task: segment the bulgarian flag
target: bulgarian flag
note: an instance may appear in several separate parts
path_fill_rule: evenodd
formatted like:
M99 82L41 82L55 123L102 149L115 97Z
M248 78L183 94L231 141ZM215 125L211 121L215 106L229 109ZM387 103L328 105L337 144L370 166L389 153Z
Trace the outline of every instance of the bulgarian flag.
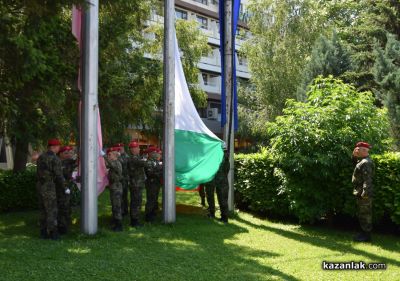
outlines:
M200 184L208 182L212 180L218 170L223 158L223 142L212 132L208 128L203 122L198 113L191 98L184 74L182 65L176 35L175 37L175 169L176 185L181 188L188 190L197 188Z

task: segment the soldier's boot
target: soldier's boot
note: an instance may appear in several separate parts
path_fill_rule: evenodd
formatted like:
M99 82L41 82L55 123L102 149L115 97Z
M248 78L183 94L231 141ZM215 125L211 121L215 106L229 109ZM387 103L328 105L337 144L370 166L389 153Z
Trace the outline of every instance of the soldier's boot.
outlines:
M50 239L53 240L60 240L60 236L57 230L53 230L55 231L51 231L49 234Z
M123 229L122 222L118 220L115 221L115 226L111 229L116 232L120 232L124 230Z
M354 237L353 240L356 242L370 242L371 240L371 236L370 232L365 232L363 231L361 232Z
M209 212L207 215L208 218L215 219L215 213L210 211Z
M224 215L223 214L219 220L224 223L228 223L228 216Z
M139 227L143 226L139 221L138 219L131 219L131 226L134 227Z
M49 236L46 228L42 228L40 231L40 238L43 239L49 239Z
M205 202L205 198L203 196L201 199L201 204L204 208L206 206Z

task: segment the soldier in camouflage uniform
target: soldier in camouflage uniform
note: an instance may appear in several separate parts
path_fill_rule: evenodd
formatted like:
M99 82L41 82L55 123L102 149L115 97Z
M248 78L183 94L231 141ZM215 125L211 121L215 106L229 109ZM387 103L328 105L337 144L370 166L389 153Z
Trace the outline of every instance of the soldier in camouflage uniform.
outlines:
M110 199L112 207L112 218L111 229L114 231L123 231L122 224L122 200L123 188L121 183L123 176L122 171L122 167L121 163L118 159L118 148L109 148L107 151L107 157L105 157L106 165L108 169L109 188L110 192Z
M145 183L146 189L146 196L145 215L145 219L147 222L151 222L155 219L158 206L158 197L161 185L161 180L163 169L162 163L160 162L161 156L161 151L154 147L149 151L149 158L145 165L145 171L147 179Z
M224 148L224 156L221 164L214 178L211 182L205 184L206 188L206 194L209 207L209 212L208 216L211 218L215 218L215 200L214 193L216 189L217 195L218 203L220 207L221 216L220 221L227 223L228 221L228 194L229 190L228 179L228 174L230 167L229 159L228 154L226 148Z
M61 144L58 139L52 139L48 141L48 151L40 155L37 161L37 186L40 214L40 237L44 239L50 238L57 241L59 237L57 226L58 225L57 220L58 213L57 204L57 198L56 187L64 188L64 179L62 173L61 161L57 156Z
M369 156L370 144L363 142L358 142L354 150L353 155L358 159L352 177L352 181L354 188L353 194L357 197L358 216L361 229L360 233L354 237L354 240L358 242L367 242L371 240L372 222L372 206L373 186L372 182L374 166L372 161Z
M122 174L123 176L121 182L123 188L122 201L122 215L124 216L128 214L128 209L129 203L128 199L129 185L129 179L127 163L128 163L129 155L125 152L123 142L118 144L113 147L118 147L120 155L119 155L118 159L120 160L122 167Z
M72 174L77 166L76 160L72 159L72 147L68 146L65 146L60 149L59 154L58 154L61 160L62 166L62 170L65 181L64 182L64 187L57 187L56 190L57 195L58 215L58 230L60 234L65 234L67 233L71 223L71 216L70 193L66 194L64 190L67 189L72 190L73 183L72 178Z
M128 174L129 178L130 200L130 206L131 226L136 227L141 225L139 221L140 212L142 204L142 195L145 184L146 177L144 169L146 162L147 161L140 156L140 152L139 143L132 141L129 145L130 150L131 154L128 160Z

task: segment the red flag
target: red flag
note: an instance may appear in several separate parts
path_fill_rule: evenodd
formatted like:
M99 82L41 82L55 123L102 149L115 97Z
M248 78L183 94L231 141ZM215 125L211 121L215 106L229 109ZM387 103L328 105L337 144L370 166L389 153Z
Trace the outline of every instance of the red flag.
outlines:
M73 5L72 12L72 33L78 42L78 43L81 48L81 38L82 20L82 11L80 7L75 7L77 6Z
M103 144L102 143L102 135L100 115L99 109L98 108L97 133L97 139L99 152L98 156L97 181L97 191L98 195L104 191L105 187L108 183L107 171L102 153ZM78 88L80 92L82 92L81 81L82 54L82 7L77 7L73 4L72 13L72 33L78 42L80 53L80 59L78 79ZM81 116L81 101L79 107L79 116ZM78 175L80 175L80 165L78 168Z

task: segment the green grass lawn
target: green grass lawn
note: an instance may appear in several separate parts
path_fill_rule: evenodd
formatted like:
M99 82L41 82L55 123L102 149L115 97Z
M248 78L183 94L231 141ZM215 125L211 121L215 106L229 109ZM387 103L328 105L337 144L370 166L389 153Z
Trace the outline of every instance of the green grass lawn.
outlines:
M38 236L37 211L0 214L0 280L178 280L346 280L400 280L400 238L388 235L374 235L374 244L357 244L350 241L353 233L325 228L278 223L258 219L247 213L239 213L226 225L206 218L202 209L198 207L199 199L197 193L178 193L177 199L178 203L192 206L177 205L177 222L172 225L165 225L160 222L137 229L128 227L128 219L125 219L125 230L120 233L113 233L108 228L110 213L108 191L100 197L99 212L99 233L93 237L80 234L76 213L72 232L61 241L40 240ZM351 261L382 262L387 264L387 269L378 271L323 271L321 265L323 260L330 261Z

